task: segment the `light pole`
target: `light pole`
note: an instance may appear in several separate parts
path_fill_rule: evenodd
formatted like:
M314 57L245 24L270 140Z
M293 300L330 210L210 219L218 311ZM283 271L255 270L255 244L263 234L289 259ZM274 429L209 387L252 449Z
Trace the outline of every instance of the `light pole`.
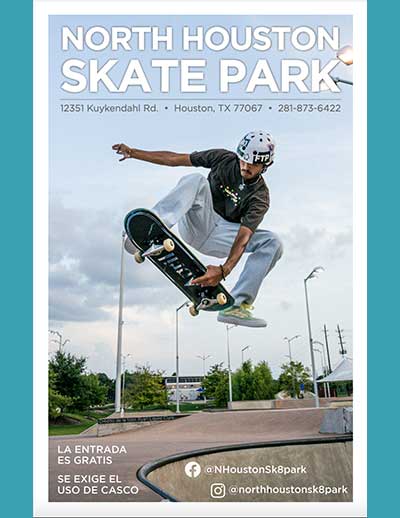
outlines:
M205 367L205 361L210 358L212 358L212 356L210 355L197 355L196 357L201 359L203 362L203 377L205 377L206 370Z
M212 358L212 356L211 355L207 355L203 354L204 355L198 355L195 357L202 359L203 363L203 381L206 375L205 361L210 358ZM203 393L204 400L205 404L207 403L207 399L205 395L205 393Z
M244 351L251 348L250 346L247 346L241 349L242 361L242 366L244 362L244 354L243 356Z
M283 338L288 342L289 354L290 364L292 372L292 386L295 400L296 398L297 400L297 393L295 383L294 374L294 370L292 364L291 344L291 342L298 338L300 338L300 335L296 335L291 338L285 337Z
M329 370L329 374L332 372L330 356L329 350L328 339L328 332L325 324L324 326L324 330L325 344L327 356L328 366Z
M353 49L351 45L346 45L337 51L336 56L344 65L348 66L353 64ZM329 74L330 79L337 85L337 84L341 83L353 86L353 81L352 81L338 77L334 77ZM320 91L329 90L329 87L325 81L320 84Z
M58 349L61 353L63 347L65 346L67 342L70 342L69 338L63 341L62 338L62 334L57 331L51 330L49 330L49 333L57 336L59 338L51 341L54 342L58 344Z
M176 389L175 393L176 399L176 413L180 413L180 401L179 378L179 342L178 319L178 314L181 309L189 305L189 301L185 301L185 302L175 309L175 315L176 338Z
M313 344L317 344L321 346L321 351L318 348L317 350L321 352L323 358L323 375L326 376L328 369L328 367L326 361L325 347L323 343L319 341L315 340L313 340Z
M343 79L339 77L332 77L332 79L335 83L336 84L341 83L353 86L353 82L349 80Z
M336 55L339 60L346 65L352 65L353 63L353 49L351 45L347 45L338 50Z
M315 396L315 405L318 409L319 407L318 387L317 384L316 377L315 360L314 355L312 334L311 325L309 305L307 283L310 279L315 278L319 272L324 271L324 268L320 266L314 268L308 276L304 280L305 297L306 305L307 318L309 337L309 342L311 359L312 367L313 383Z
M326 361L325 348L324 344L322 342L314 340L313 343L321 346L322 353L324 365L323 366L323 372L324 378L328 373L329 375L331 371L328 366ZM331 396L330 391L330 387L329 383L324 383L324 388L325 396L327 392L328 397L330 397Z
M121 259L120 266L120 279L119 302L118 320L117 341L117 356L116 369L115 392L115 412L121 412L121 368L122 346L122 337L123 315L123 306L124 274L125 260L124 253L124 245L126 237L125 231L122 231Z
M343 79L339 77L334 77L330 75L329 76L330 78L335 84L336 85L340 83L346 84L349 85L353 86L353 82L349 80ZM320 92L331 90L328 84L324 81L322 81L320 87Z
M121 417L123 417L125 408L125 381L126 375L125 377L126 365L126 358L130 356L131 356L130 352L129 354L123 355L122 360L122 398L121 413Z
M347 45L338 50L338 51L336 55L337 58L343 63L347 66L352 65L353 63L353 50L352 46L348 45ZM350 85L354 85L352 81L343 79L338 77L332 77L333 81L337 84L342 83Z
M235 325L226 325L227 337L227 352L228 370L228 374L229 394L229 402L232 403L232 380L231 371L230 352L229 335L229 331L233 328L237 326Z
M324 369L323 360L323 356L322 352L319 348L315 347L313 349L314 351L319 353L320 355L321 368L322 372L322 377L324 374ZM316 342L314 341L313 343L315 344Z
M324 372L323 358L323 354L321 350L317 348L312 349L317 352L322 356L320 356L321 362L322 374L324 377ZM327 396L327 392L326 385L325 383L323 384L324 388L324 393L325 399ZM316 343L314 340L314 344Z

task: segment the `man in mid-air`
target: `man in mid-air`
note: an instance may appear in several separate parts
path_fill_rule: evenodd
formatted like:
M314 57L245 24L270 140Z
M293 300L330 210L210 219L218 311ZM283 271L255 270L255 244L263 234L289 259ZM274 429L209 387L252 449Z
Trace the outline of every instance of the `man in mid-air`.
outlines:
M204 167L211 170L207 178L198 173L184 175L173 190L152 208L169 228L178 223L180 233L185 242L203 254L227 259L219 265L208 265L206 273L191 282L204 286L215 286L230 274L245 252L249 255L237 282L231 292L235 302L233 306L219 312L217 321L231 324L252 327L266 327L265 320L252 316L252 306L263 280L282 255L282 246L278 237L270 231L258 228L269 208L269 191L262 175L274 163L275 144L270 134L258 129L246 134L237 146L236 153L223 149L212 149L189 154L164 151L147 151L129 147L123 143L113 145L113 149L121 156L120 162L130 158L166 166ZM124 247L131 253L137 251L128 239Z

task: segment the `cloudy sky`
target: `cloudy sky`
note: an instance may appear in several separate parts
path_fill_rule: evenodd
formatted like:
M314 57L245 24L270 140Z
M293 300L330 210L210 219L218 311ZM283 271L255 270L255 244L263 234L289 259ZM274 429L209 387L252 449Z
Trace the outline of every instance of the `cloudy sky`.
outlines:
M277 377L288 352L284 336L302 335L292 345L293 358L310 365L303 281L315 265L324 265L325 272L309 283L312 325L315 340L323 341L322 326L328 326L331 354L334 365L340 360L336 324L343 328L348 354L352 356L352 166L351 87L344 86L341 93L301 94L293 90L288 97L317 104L324 98L341 105L341 113L279 113L277 107L284 97L260 89L254 97L267 99L260 113L226 113L184 114L174 113L177 94L173 83L170 98L157 102L159 112L126 114L62 113L60 107L66 97L77 102L97 97L93 95L67 95L60 90L62 62L72 57L87 59L93 56L88 52L79 53L60 51L60 26L166 25L164 17L62 17L50 19L50 187L49 328L57 330L69 341L65 349L73 354L86 356L89 370L115 376L121 237L124 215L135 207L151 207L174 186L180 177L194 169L162 167L128 160L120 163L111 150L112 143L124 142L133 147L187 152L218 147L233 149L244 133L253 129L265 129L273 134L277 143L276 162L266 176L271 195L271 207L261 226L280 234L285 248L284 256L264 283L255 304L255 313L269 321L266 329L235 328L230 332L232 368L240 366L242 347L252 346L245 354L255 362L266 359ZM148 262L138 266L126 255L126 265L123 346L128 368L147 363L170 374L175 370L175 308L185 301L183 295ZM212 355L211 363L226 362L226 331L224 325L216 322L216 315L203 312L195 319L182 309L180 316L181 375L202 374L202 362L196 355ZM196 24L248 25L339 26L341 30L341 45L351 44L351 19L347 17L290 17L238 18L228 17L196 18ZM334 57L334 51L328 50L299 55L292 51L267 56L273 66L283 57L316 58L326 61ZM138 90L112 97L105 92L98 93L97 104L104 104L106 99L116 104L133 103L132 98L145 98ZM145 64L153 57L164 58L166 53L134 52ZM183 24L194 23L193 19L182 17L167 21L177 29ZM340 64L334 74L349 79L352 71ZM241 262L226 282L228 289L233 286L241 269ZM112 55L123 64L133 56L126 53ZM231 51L219 53L217 57L244 58ZM112 54L104 51L94 57L106 62ZM248 63L261 57L253 51L245 55ZM216 53L204 52L212 68ZM210 91L202 97L202 103L216 94ZM219 263L216 259L201 257L207 263ZM319 371L321 363L318 352L316 359ZM153 95L147 94L145 100L150 102ZM57 348L51 341L50 350Z

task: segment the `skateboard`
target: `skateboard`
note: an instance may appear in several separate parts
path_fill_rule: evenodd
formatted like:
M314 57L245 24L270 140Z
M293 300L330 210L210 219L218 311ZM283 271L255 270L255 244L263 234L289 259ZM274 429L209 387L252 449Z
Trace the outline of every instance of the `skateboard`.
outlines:
M137 263L141 263L147 258L190 300L189 313L193 316L198 315L200 310L209 311L219 311L233 305L234 299L224 287L220 284L214 287L203 287L191 284L192 280L206 273L207 269L176 235L172 233L156 215L147 209L140 208L130 211L125 218L124 225L128 237L138 249L134 256Z

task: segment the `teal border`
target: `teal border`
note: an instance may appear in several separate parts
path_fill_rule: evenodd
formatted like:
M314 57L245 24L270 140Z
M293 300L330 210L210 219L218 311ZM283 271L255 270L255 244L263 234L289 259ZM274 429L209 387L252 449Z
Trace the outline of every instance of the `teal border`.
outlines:
M397 94L399 75L399 5L387 1L369 0L368 5L368 344L368 517L375 518L399 515L399 474L398 470L399 448L398 401L400 389L399 362L399 335L398 322L400 310L399 297L400 290L398 270L399 212L399 159L393 155L399 151L398 99Z
M1 399L2 403L1 422L1 493L0 508L2 516L32 517L32 9L31 0L2 2L1 13L1 79L0 83L1 157L1 304L2 308L1 339Z
M17 517L32 517L32 312L32 38L32 1L21 0L17 3L5 2L2 6L2 62L3 80L0 84L2 114L1 137L2 159L2 215L1 222L2 248L2 346L1 350L3 391L2 461L1 480L2 494L8 497L0 503L2 512ZM369 346L368 377L369 381L368 398L368 516L374 518L395 514L399 504L394 502L398 494L398 472L395 453L398 449L397 405L399 361L399 331L397 327L400 288L397 272L398 264L396 251L399 196L399 159L391 156L398 148L399 130L395 123L398 112L397 97L389 95L390 89L396 89L399 73L398 57L392 50L398 48L398 7L395 3L369 0L368 5L368 56L368 179L369 185L368 240L368 330ZM385 119L388 112L391 116L391 122Z

